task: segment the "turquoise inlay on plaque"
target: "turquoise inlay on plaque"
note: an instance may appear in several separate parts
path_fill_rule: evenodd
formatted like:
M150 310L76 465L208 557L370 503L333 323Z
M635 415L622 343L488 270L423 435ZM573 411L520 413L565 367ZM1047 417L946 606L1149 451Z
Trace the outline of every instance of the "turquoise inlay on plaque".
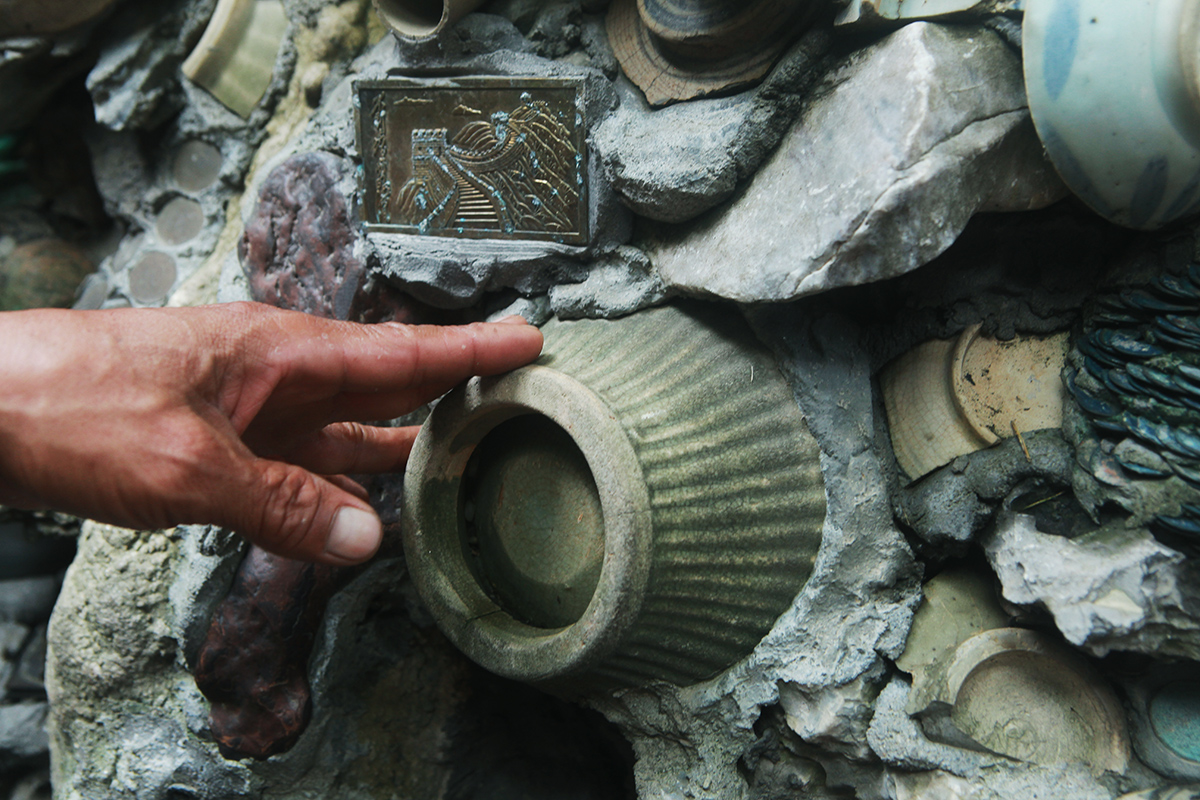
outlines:
M1149 706L1149 716L1155 732L1165 745L1181 757L1190 760L1200 762L1200 681L1178 681L1162 686L1152 699Z

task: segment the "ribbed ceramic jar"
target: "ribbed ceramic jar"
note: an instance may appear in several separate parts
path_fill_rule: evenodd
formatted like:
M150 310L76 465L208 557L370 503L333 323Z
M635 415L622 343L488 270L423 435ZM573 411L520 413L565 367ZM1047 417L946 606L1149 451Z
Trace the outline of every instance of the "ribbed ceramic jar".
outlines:
M404 545L412 577L444 633L473 660L493 672L564 693L665 680L684 685L712 676L747 654L807 582L820 543L826 503L817 447L772 357L754 339L742 320L727 310L691 304L647 310L624 319L552 322L544 328L546 347L536 364L496 378L475 378L440 401L417 438L405 478Z

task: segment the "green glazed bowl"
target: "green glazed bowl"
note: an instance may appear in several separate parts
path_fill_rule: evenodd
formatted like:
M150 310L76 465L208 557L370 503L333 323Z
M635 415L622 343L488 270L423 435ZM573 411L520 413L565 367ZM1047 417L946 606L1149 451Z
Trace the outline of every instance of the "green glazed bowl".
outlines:
M1023 43L1026 90L1034 123L1048 154L1066 185L1096 212L1118 224L1137 229L1154 229L1200 211L1200 0L1026 0Z
M553 321L545 327L545 351L536 364L496 378L475 378L444 397L418 435L405 477L404 546L414 583L446 636L480 665L496 673L565 694L665 680L684 685L710 677L748 654L805 585L820 543L826 504L818 449L772 357L755 340L740 317L698 304L652 309L621 320Z

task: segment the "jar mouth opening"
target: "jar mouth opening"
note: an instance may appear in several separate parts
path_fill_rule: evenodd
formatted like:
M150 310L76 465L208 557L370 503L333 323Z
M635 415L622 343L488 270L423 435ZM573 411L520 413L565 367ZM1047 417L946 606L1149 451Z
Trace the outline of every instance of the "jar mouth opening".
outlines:
M550 630L567 627L583 617L597 588L604 559L605 529L602 502L594 477L580 448L563 428L545 415L527 412L500 423L482 438L467 463L459 493L458 524L463 557L483 592L514 619L532 627Z
M612 653L638 617L649 574L651 529L649 496L642 471L627 432L601 398L577 380L548 366L532 365L495 378L473 378L442 399L418 435L406 469L402 531L408 567L419 592L448 638L478 664L504 677L535 683L548 683L585 673ZM492 506L509 479L520 485L520 449L533 436L542 450L574 462L574 477L568 482L577 499L596 504L591 519L576 520L592 541L558 552L571 578L573 604L564 611L556 603L564 585L529 587L521 572L493 556L512 544L512 555L521 552L522 513L503 523L515 538L494 549L491 557L473 553L467 522L477 527L475 508L467 521L467 500L478 501L481 482ZM506 466L498 477L468 477L473 455L487 464L513 456L514 439L517 446L516 474ZM526 569L546 571L536 554L523 560ZM523 418L514 436L505 423ZM550 445L555 430L568 446ZM564 472L553 465L541 475ZM551 576L564 574L551 565ZM533 434L520 429L532 423Z

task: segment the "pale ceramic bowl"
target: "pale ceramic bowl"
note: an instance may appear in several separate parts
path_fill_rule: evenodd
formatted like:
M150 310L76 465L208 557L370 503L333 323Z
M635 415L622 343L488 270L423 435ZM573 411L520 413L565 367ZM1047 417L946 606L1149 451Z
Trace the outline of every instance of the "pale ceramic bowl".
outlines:
M1038 132L1053 163L1069 188L1096 212L1122 226L1152 230L1200 211L1200 0L1026 0L1024 30L1024 67L1029 106Z

